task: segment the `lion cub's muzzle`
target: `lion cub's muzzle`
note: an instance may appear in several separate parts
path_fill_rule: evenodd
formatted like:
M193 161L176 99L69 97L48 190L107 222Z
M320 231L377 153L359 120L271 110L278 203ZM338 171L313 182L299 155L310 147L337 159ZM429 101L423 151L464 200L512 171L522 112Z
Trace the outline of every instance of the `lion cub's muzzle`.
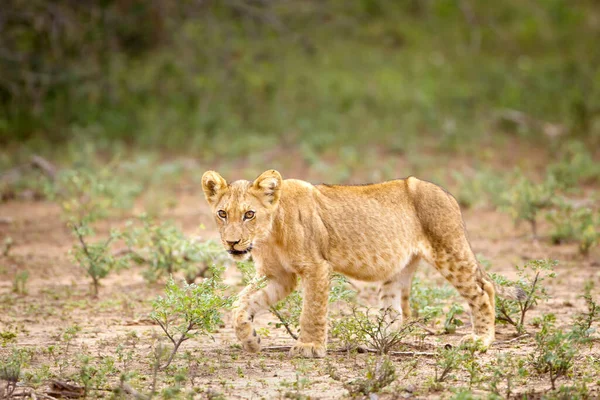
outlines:
M236 248L235 246L239 244L240 241L226 241L227 245L225 246L228 253L233 256L242 256L246 255L250 253L252 249L252 244L249 245L249 246L242 250Z
M232 255L237 256L244 255L250 253L252 249L252 246L250 246L244 250L237 250L233 248L228 249L227 252Z

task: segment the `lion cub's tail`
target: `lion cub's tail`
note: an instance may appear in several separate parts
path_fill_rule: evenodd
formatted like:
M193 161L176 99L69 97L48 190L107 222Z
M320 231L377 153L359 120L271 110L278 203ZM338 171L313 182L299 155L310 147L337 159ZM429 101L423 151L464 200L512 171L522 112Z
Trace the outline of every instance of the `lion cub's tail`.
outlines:
M522 288L514 286L501 286L494 282L494 287L497 295L504 298L512 300L519 300L521 301L527 299L527 294Z

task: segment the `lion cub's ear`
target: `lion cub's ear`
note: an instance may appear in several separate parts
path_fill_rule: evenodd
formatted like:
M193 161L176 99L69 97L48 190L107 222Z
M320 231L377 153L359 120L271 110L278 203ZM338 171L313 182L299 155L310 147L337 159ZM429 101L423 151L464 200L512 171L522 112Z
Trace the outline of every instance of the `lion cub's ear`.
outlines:
M252 184L252 189L258 191L262 196L264 203L272 205L276 205L279 200L281 193L282 178L279 172L275 170L268 170L260 175Z
M221 175L214 171L208 171L203 174L202 179L202 186L207 202L212 205L220 198L220 194L227 188L227 182Z

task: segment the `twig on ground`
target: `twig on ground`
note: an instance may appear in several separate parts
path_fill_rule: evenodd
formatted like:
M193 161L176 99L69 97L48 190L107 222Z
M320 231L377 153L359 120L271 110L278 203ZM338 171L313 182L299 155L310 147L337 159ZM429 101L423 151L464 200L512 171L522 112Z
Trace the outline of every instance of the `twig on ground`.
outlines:
M503 341L498 341L493 343L493 345L499 345L511 343L515 342L530 336L530 334L526 333L525 334L518 336L514 338Z
M407 356L435 356L435 352L427 352L405 351L389 351L386 355ZM270 346L263 348L263 351L279 352L283 352L291 350L291 346ZM355 349L360 353L378 353L377 350L363 347L359 347ZM349 350L345 349L336 349L328 351L331 353L345 353Z
M127 383L126 382L122 382L120 386L115 389L114 391L122 390L125 393L131 396L136 399L141 400L145 400L150 399L150 397L136 390Z
M298 337L291 329L287 320L279 313L275 307L270 307L270 311L279 319L281 323L285 328L288 333L294 340L298 340Z
M36 155L31 157L31 166L40 170L46 175L50 178L54 180L56 176L57 172L57 168L51 163L47 160L40 156Z

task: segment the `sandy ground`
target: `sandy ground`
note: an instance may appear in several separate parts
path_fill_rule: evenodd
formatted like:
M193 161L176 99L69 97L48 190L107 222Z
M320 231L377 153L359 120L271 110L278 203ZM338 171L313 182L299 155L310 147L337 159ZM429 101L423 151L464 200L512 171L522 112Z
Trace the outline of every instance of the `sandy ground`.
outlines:
M50 378L65 379L77 371L74 360L81 354L90 354L97 363L109 356L117 358L118 345L132 354L131 360L115 362L121 371L135 372L130 383L141 392L150 387L153 350L160 330L148 317L152 299L162 293L164 281L149 285L141 276L141 266L126 270L105 279L98 300L90 299L88 278L67 254L75 240L63 223L57 206L44 202L11 201L0 205L0 243L7 237L13 238L14 245L8 256L0 256L0 331L17 332L16 342L0 347L0 355L6 356L13 344L33 350L32 362L23 371L40 376L37 390L44 391ZM331 378L327 372L330 365L334 367L345 382L364 376L366 363L373 357L367 354L349 354L332 351L324 360L289 359L284 351L265 351L255 356L239 349L227 314L224 326L210 338L196 338L183 343L181 354L189 352L187 359L179 358L167 373L159 373L158 387L172 386L176 375L185 372L181 386L196 389L198 398L209 398L219 392L226 398L341 398L348 394L343 384ZM546 258L559 260L556 278L546 283L551 299L532 311L529 320L543 313L554 312L560 325L565 327L576 312L584 310L584 303L580 296L586 281L594 281L596 299L600 285L600 252L595 248L586 259L578 254L576 245L569 244L554 246L544 237L545 225L541 226L542 237L537 242L531 238L526 226L516 227L508 217L495 211L478 209L464 211L464 217L474 251L492 262L491 270L511 278L516 278L514 266L523 264L528 260ZM467 387L467 375L463 370L436 392L427 383L434 375L435 358L429 356L392 356L398 378L378 396L385 398L444 398L452 395L451 388ZM179 194L177 206L163 217L172 219L188 234L215 237L216 233L200 190ZM501 353L523 355L532 351L534 341L530 337L506 343L517 335L511 326L497 326L497 343L478 358L483 365L490 363ZM420 344L416 338L407 340L406 349L430 353L446 343L457 344L461 336L470 330L468 316L462 315L465 324L452 335L430 335ZM257 319L257 326L271 330L269 336L262 339L266 347L290 346L294 341L283 331L267 324L275 319L267 314ZM531 376L516 383L515 393L533 393L534 399L551 386L546 377ZM47 350L51 346L61 346L59 336L68 327L76 324L82 328L64 356L56 357ZM15 275L28 270L27 295L16 295L12 290ZM426 285L437 285L443 282L436 272L424 266L419 273ZM228 268L225 281L239 291L241 277L236 268ZM597 342L584 356L600 358L600 346ZM116 218L102 226L101 231L122 224L125 218ZM106 389L118 383L119 373L108 374ZM373 291L361 284L361 296L373 301ZM474 393L486 396L486 386L484 382L474 385ZM577 380L577 371L574 377L559 379L559 384ZM332 337L329 348L336 350L340 346ZM591 387L596 396L600 396L597 382ZM209 230L198 230L200 224L206 225ZM93 395L107 396L107 392L100 391ZM137 332L138 339L131 339L132 332ZM48 368L45 375L38 371Z

